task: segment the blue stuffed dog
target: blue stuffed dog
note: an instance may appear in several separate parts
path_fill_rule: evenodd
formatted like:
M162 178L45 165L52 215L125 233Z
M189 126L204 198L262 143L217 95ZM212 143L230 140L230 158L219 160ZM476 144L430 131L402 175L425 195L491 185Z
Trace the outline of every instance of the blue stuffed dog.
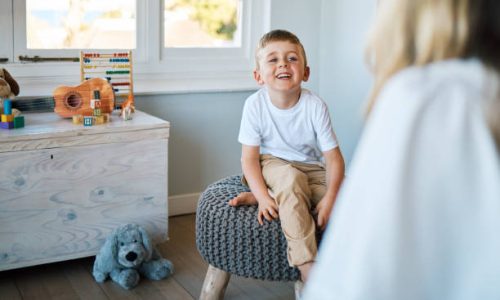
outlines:
M141 275L153 280L158 280L166 278L173 273L173 265L169 260L162 258L158 252L153 246L147 233L141 226L134 224L128 224L118 228L108 237L96 258L93 269L93 276L97 282L104 282L110 276L112 280L126 289L130 289L136 286L139 282Z

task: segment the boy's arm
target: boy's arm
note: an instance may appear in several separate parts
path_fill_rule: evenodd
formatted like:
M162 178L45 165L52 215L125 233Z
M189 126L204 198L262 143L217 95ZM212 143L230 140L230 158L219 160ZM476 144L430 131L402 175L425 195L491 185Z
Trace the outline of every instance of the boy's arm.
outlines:
M251 190L258 202L259 211L258 214L258 220L261 225L263 224L262 216L269 221L278 217L278 208L273 198L269 195L268 190L263 177L260 162L260 146L252 146L242 145L242 168L244 175Z
M321 201L317 204L316 209L318 216L318 226L323 230L325 229L330 216L331 211L334 205L336 197L343 179L345 170L344 160L339 147L323 152L326 165L326 184L327 190Z

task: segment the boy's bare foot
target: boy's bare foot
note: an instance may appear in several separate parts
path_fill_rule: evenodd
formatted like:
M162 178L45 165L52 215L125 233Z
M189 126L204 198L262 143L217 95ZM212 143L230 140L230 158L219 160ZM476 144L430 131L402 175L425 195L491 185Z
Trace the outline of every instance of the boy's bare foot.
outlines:
M313 265L313 262L310 262L297 266L301 274L301 281L305 283L307 282L307 279L309 275L309 273Z
M229 201L228 204L231 206L250 205L256 205L258 204L257 200L253 194L254 193L248 192L242 192L237 196Z

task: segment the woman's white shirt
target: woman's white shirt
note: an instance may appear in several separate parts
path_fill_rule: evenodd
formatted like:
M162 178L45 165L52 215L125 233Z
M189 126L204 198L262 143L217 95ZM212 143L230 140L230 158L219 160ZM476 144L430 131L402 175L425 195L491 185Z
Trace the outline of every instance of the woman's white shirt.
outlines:
M304 299L408 299L500 299L500 155L485 119L484 108L500 94L498 76L487 69L477 60L449 60L422 67L413 67L400 72L386 84L369 119L353 159L349 173L338 198L314 268L305 290Z

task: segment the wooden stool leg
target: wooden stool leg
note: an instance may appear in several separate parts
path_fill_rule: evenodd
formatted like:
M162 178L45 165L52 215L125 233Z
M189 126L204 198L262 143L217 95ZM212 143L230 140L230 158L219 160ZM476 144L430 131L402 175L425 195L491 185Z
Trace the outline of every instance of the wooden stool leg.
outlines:
M224 294L230 278L231 274L215 267L211 265L209 265L204 281L199 300L221 300L224 298Z
M300 279L296 281L294 285L295 299L295 300L299 300L303 297L301 297L304 286L304 284Z

